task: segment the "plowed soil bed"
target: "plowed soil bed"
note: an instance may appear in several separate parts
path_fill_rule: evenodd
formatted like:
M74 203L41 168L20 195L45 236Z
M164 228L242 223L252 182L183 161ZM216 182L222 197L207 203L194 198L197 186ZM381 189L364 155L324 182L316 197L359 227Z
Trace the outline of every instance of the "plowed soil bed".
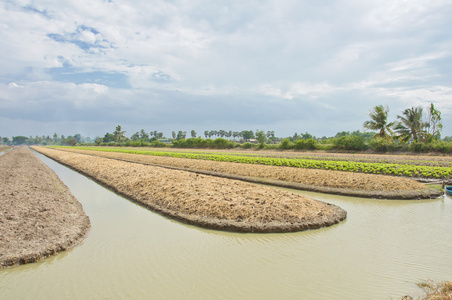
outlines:
M60 180L53 171L44 164L26 147L20 147L12 150L0 156L0 269L9 266L33 262L61 251L78 243L83 239L90 227L90 220L85 214L80 203L75 199L68 189Z
M285 232L306 230L329 226L337 223L346 218L346 212L337 206L314 200L307 197L266 187L259 187L245 182L177 170L171 170L164 168L75 153L39 147L36 150L78 171L91 177L121 194L153 210L175 219L191 224L212 229L245 232Z
M348 172L271 166L211 161L133 154L75 149L63 149L68 151L125 160L170 167L229 178L269 184L297 189L328 193L353 196L390 199L415 199L436 198L444 193L440 190L431 188L410 178Z

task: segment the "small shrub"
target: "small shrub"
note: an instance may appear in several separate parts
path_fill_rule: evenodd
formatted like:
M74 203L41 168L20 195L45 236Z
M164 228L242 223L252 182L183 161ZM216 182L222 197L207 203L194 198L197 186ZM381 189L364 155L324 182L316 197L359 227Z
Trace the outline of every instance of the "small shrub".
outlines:
M410 151L419 153L422 152L429 152L429 144L418 142L412 142L409 147Z
M450 141L449 143L442 141L436 141L433 145L433 147L434 151L442 153L451 153L452 151L452 144Z
M355 150L359 151L366 150L367 146L364 141L363 137L359 136L355 136L349 135L351 136L343 136L339 138L334 139L333 142L333 148L339 150Z
M151 147L155 147L159 148L166 147L166 144L162 142L158 141L153 141L148 145Z
M398 148L397 144L389 140L381 138L382 137L376 137L369 141L369 148L374 151L379 152L393 152L397 150Z
M251 149L253 146L253 144L247 142L243 144L242 143L242 148L247 149Z
M317 144L318 144L317 140L310 138L312 139L302 139L296 140L293 147L298 150L313 150L317 149Z
M218 149L223 149L232 148L233 146L233 144L227 140L223 138L218 138L213 141L213 143L215 148Z
M279 145L279 148L285 150L292 149L294 145L293 144L290 140L289 138L285 138L287 139L283 139Z

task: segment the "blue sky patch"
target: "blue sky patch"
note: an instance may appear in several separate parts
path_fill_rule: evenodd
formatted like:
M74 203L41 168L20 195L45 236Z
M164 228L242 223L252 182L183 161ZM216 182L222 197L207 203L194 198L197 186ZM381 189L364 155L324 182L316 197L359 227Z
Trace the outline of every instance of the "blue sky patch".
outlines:
M52 68L47 71L48 75L49 73L55 81L72 82L76 84L89 83L94 83L104 85L112 88L116 88L127 89L131 88L126 75L121 73L115 72L103 72L99 71L89 72L82 72L78 71L74 67L66 66L62 68Z
M71 43L88 52L91 48L104 49L112 47L111 43L102 37L99 31L94 28L85 25L81 25L77 27L76 31L64 33L64 35L56 33L50 33L46 36L57 42L64 43ZM95 42L90 42L83 39L83 35L87 32L93 34L96 38Z

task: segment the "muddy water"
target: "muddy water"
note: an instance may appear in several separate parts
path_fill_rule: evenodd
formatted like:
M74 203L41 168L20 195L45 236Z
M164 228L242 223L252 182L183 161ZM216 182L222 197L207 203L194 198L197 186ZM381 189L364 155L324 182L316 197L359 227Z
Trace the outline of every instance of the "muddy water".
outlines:
M415 283L428 278L439 281L452 280L452 199L448 197L425 201L386 201L303 193L312 197L339 205L348 212L347 220L330 228L290 234L243 234L219 232L185 225L155 214L116 195L81 175L37 154L47 164L56 172L82 204L92 223L91 232L82 244L66 252L41 262L0 271L0 299L277 299L394 299L408 293L419 293Z

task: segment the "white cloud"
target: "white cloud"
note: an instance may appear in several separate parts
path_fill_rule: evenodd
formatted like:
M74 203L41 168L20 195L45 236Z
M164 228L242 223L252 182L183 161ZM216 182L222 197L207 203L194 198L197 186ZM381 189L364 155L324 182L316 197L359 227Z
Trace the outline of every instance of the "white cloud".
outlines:
M38 1L11 1L0 2L0 99L1 117L10 112L9 118L36 120L47 109L56 115L51 117L94 122L94 111L101 111L102 124L124 122L123 126L149 120L145 112L154 115L155 128L181 119L180 126L208 125L217 123L255 127L254 124L280 126L282 135L294 130L290 126L310 117L317 135L335 134L330 130L359 130L372 104L390 103L393 110L428 101L435 101L445 117L452 118L450 99L451 87L452 36L450 32L452 7L451 1L430 0L361 2L344 0L331 2L258 0L217 2L201 0L150 1L140 0L131 1L73 0L58 2L48 0ZM445 124L446 135L452 135L452 124ZM345 119L341 114L352 114L357 117ZM154 114L165 115L166 120Z

